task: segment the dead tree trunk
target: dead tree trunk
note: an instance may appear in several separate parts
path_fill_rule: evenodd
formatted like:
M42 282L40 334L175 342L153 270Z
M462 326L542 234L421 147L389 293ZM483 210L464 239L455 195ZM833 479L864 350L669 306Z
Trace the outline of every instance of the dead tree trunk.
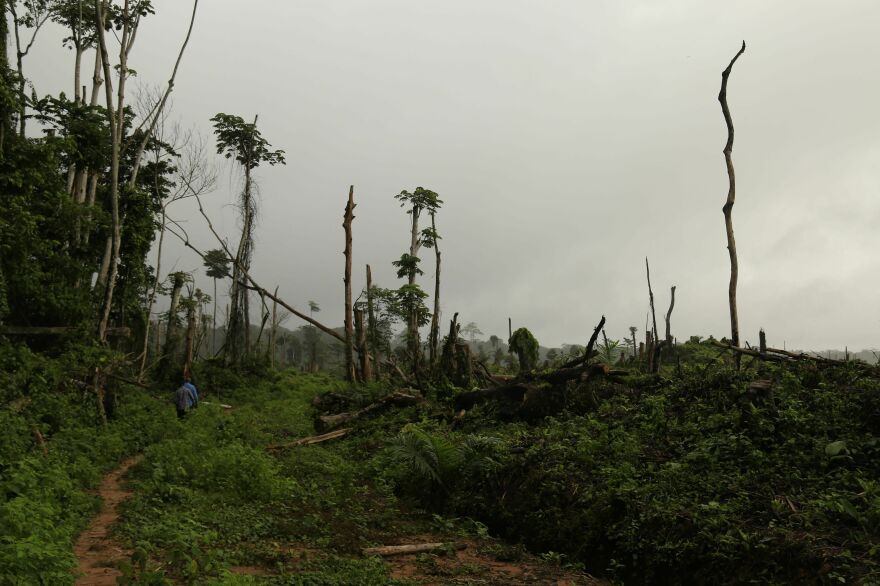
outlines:
M729 286L729 306L731 326L731 341L733 346L739 347L739 330L736 297L738 274L738 262L732 220L732 210L735 200L735 176L732 158L732 151L734 139L734 127L727 101L727 83L734 64L746 48L744 40L742 46L722 73L722 80L720 92L718 97L726 124L728 133L727 141L723 150L729 181L729 188L727 198L723 208L731 270ZM740 362L740 355L736 353L736 364L738 369Z
M180 303L181 292L185 281L183 273L176 273L172 275L172 288L171 299L168 317L168 323L166 329L166 344L177 335L177 313Z
M674 307L676 286L671 286L671 299L669 308L665 318L666 327L665 334L666 344L671 347L673 342L671 333L670 320L672 312Z
M435 278L434 309L431 324L429 338L430 363L432 369L436 367L438 356L439 334L440 304L440 284L441 262L441 253L439 250L438 238L436 233L435 218L435 214L431 212L431 224L433 235L433 245L435 253Z
M275 362L277 335L277 329L278 325L277 318L277 301L273 300L271 323L270 340L269 347L270 345L270 364L271 368L275 368ZM278 288L276 285L275 295L277 298Z
M765 332L762 327L759 331L759 350L761 354L765 354L767 352L767 348Z
M648 260L648 257L646 257L646 266L647 280L649 292L649 297L653 328L652 333L652 337L655 342L658 336L657 326L654 303L654 298L651 286L650 277L650 272Z
M456 312L450 323L450 328L440 356L440 370L451 383L463 388L468 388L471 382L473 371L472 359L469 346L465 342L460 342L458 338L460 326L457 322L458 313Z
M353 184L349 190L348 200L345 208L343 225L345 233L345 246L344 251L345 261L344 282L345 296L344 313L346 378L352 382L356 380L355 373L353 350L352 296L351 281L352 235L353 210L355 206L353 199Z
M369 350L373 358L373 367L377 377L381 376L381 358L377 340L377 325L374 312L372 284L371 268L367 263L366 270L367 304L369 337Z
M372 381L372 370L371 359L367 347L367 337L364 322L364 310L359 308L354 310L354 326L358 352L360 381L366 383Z
M185 349L185 358L183 368L184 377L190 376L193 362L195 338L197 323L197 310L196 312L197 304L194 299L190 299L190 303L187 314L187 327Z

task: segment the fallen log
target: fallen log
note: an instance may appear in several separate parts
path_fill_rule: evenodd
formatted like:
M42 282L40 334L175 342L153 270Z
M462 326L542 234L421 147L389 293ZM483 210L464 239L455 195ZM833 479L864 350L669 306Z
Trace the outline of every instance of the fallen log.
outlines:
M345 436L352 430L349 428L344 428L329 433L301 438L294 441L278 444L273 444L266 446L266 450L276 450L299 446L310 445L320 443Z
M873 365L856 361L847 361L828 358L801 353L797 353L775 348L767 347L765 353L748 348L743 348L730 345L715 341L709 342L714 346L741 354L771 361L795 361L802 360L828 366L852 366L865 371L876 372L880 369Z
M467 548L467 544L460 542L449 542L445 543L439 542L434 543L412 544L366 548L361 551L366 556L390 556L412 554L451 549L458 550L462 550Z
M315 427L317 431L324 432L361 419L388 409L393 406L411 406L424 401L424 398L417 394L413 393L412 394L401 391L396 391L382 399L363 408L357 411L328 415L318 416L315 422Z
M570 381L584 381L592 377L601 376L617 376L628 374L626 370L613 370L604 364L592 364L575 367L562 368L546 373L536 375L532 374L527 374L499 386L459 393L455 398L454 407L456 411L472 409L474 405L490 400L503 401L519 404L524 402L529 395L533 396L538 393L544 388L564 384Z
M233 406L231 405L220 403L215 403L206 401L202 401L201 404L208 405L215 405L215 404L224 409L227 410L233 409Z

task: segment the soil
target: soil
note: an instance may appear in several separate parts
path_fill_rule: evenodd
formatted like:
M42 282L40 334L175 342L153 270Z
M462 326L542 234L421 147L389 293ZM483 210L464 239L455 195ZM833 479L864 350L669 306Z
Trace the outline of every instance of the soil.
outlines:
M104 477L97 492L102 501L102 508L90 525L80 536L74 548L74 552L78 560L78 570L79 576L76 582L76 586L115 586L121 573L115 566L117 562L129 559L131 552L121 547L111 534L112 527L119 517L118 506L132 494L121 488L122 479L129 469L140 461L143 456L139 455L126 460Z

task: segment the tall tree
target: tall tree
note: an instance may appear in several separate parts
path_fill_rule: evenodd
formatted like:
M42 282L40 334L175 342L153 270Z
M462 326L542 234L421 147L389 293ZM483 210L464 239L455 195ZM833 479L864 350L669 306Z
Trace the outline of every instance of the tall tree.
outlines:
M734 127L727 101L727 85L729 76L736 61L744 52L747 47L744 40L742 46L722 73L721 89L718 97L727 128L727 140L723 150L729 182L729 186L727 198L723 208L731 270L729 285L729 307L731 327L731 342L733 346L739 346L739 328L736 298L738 275L738 262L732 220L732 211L735 201L735 175L732 157L732 153L734 138ZM740 354L736 353L736 363L739 367Z
M424 235L419 229L419 221L422 213L434 214L443 203L435 192L418 186L412 193L404 190L395 196L402 207L407 207L407 214L410 215L411 236L409 253L403 254L399 260L392 263L398 268L398 278L407 278L407 284L400 288L399 293L401 306L407 313L407 346L413 372L417 374L421 358L421 352L418 328L427 322L427 309L424 305L424 300L427 296L416 283L416 276L423 273L417 264L421 261L418 256L419 250L424 243Z
M213 328L211 346L212 355L216 350L217 312L217 280L231 276L229 269L230 260L222 249L214 249L206 251L204 261L204 265L206 269L206 275L213 280L214 293L213 322Z
M440 309L440 285L441 263L441 253L439 247L439 242L440 237L436 230L435 211L430 211L431 226L422 230L422 239L426 248L433 248L435 253L435 286L433 303L434 307L431 318L431 323L429 331L429 360L432 368L436 367L437 362L439 358L439 331Z
M254 246L254 229L258 211L256 206L254 170L264 163L271 165L285 164L284 150L271 150L271 146L257 128L257 116L252 123L247 123L239 116L219 113L211 119L217 140L217 153L235 161L243 170L243 184L239 200L239 207L242 223L241 234L234 261L230 299L231 308L225 348L228 363L237 364L250 350L250 334L249 299L246 274L249 270Z

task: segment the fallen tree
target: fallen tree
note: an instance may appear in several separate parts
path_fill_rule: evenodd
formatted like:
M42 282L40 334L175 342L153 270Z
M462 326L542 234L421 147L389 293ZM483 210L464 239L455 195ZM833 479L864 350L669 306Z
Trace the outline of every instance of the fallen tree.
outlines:
M423 397L415 392L407 392L398 390L367 406L355 411L318 416L315 421L315 429L320 432L328 431L380 413L393 407L402 407L415 405L424 401Z
M450 549L459 550L467 549L467 544L459 542L449 542L445 543L439 542L433 543L411 544L365 548L362 551L365 556L381 556L385 557L390 556L411 554L424 553Z
M348 434L352 430L349 428L343 428L328 433L301 438L293 441L280 444L273 444L266 446L266 450L277 450L292 447L310 445L324 442L342 437Z
M500 402L506 415L544 415L562 408L563 391L569 383L582 383L592 378L603 376L618 376L627 372L619 370L611 370L608 365L588 363L599 332L604 326L605 320L604 315L593 332L583 356L565 363L557 369L546 372L523 372L512 380L493 387L478 389L461 393L455 397L454 408L456 412L472 409L477 404L492 401Z

